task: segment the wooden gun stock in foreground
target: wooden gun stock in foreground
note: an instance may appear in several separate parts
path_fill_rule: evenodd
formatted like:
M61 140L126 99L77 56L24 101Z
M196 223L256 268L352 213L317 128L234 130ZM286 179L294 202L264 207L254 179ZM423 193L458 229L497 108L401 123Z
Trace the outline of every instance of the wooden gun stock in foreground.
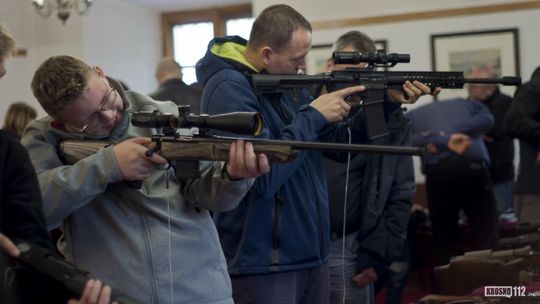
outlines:
M214 136L210 137L164 136L148 145L149 151L154 151L169 161L175 168L178 175L185 177L194 177L198 175L186 174L182 171L191 170L187 168L179 168L179 161L187 161L191 162L201 160L227 161L231 143L238 138ZM406 155L420 155L424 154L424 149L412 147L401 147L377 145L366 145L331 143L273 140L243 139L252 143L256 154L264 153L272 163L281 163L291 161L296 157L301 150L317 150L323 152L329 152L372 153ZM106 141L93 141L65 140L60 143L60 153L67 164L72 164L95 153L100 149L112 144Z

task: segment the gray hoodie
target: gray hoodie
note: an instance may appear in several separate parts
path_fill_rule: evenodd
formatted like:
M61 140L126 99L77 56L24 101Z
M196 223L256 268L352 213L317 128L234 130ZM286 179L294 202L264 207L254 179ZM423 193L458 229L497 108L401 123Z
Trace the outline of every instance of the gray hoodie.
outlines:
M65 165L57 154L59 140L83 138L52 127L47 117L34 122L29 126L23 139L37 173L43 197L45 215L49 228L60 226L65 236L65 257L85 269L90 270L91 274L143 303L232 303L230 282L225 261L216 231L208 210L225 211L236 207L253 183L253 179L232 181L222 175L224 162L208 162L201 178L193 180L180 180L175 177L173 169L165 170L153 169L149 178L145 180L141 189L130 188L124 183L111 146L105 148L73 165ZM130 137L151 135L151 130L132 126L129 122L132 113L138 111L151 111L157 108L164 112L177 113L176 105L171 102L158 102L140 94L120 91L124 102L124 114L122 120L104 140L119 142Z

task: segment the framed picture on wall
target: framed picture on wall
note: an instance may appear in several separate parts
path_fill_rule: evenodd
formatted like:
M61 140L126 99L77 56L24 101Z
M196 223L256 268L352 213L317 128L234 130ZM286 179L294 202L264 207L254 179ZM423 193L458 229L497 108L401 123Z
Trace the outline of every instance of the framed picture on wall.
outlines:
M331 56L333 49L333 44L320 44L318 45L313 45L311 49L306 57L306 74L311 75L322 73L325 71L326 60ZM377 40L373 42L375 42L377 50L387 50L387 44L386 40Z
M467 72L476 66L485 65L489 65L493 67L497 70L499 76L519 76L519 33L517 28L506 29L442 34L437 34L431 35L431 45L432 67L434 71L463 71L467 78ZM464 89L450 89L444 90L438 97L439 100L461 97L466 98L468 94L465 87ZM514 86L500 86L501 91L512 96L515 90Z

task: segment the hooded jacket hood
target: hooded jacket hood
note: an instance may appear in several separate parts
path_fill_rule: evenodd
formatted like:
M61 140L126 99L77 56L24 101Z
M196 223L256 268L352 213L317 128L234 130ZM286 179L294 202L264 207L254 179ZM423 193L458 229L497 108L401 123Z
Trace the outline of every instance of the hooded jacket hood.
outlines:
M221 70L226 69L234 69L242 71L246 74L259 73L259 71L244 57L244 52L247 47L247 40L239 36L227 36L216 38L210 41L205 56L197 62L197 80L204 86L210 77Z

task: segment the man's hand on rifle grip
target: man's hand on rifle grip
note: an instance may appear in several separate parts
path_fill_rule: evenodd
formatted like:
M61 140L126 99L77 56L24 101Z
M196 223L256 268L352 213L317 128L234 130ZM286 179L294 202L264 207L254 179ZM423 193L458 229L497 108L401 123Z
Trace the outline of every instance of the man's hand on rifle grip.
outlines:
M406 81L403 85L403 90L388 89L388 95L392 101L397 102L404 104L413 104L422 96L429 94L435 96L439 94L442 89L438 87L433 90L428 86L419 81L416 80L411 83L410 81Z
M240 179L256 177L268 173L270 170L270 164L265 154L256 155L252 143L241 140L232 141L229 153L229 158L226 167L226 172L229 177L234 180L236 179Z
M313 101L312 101L310 105L320 112L325 118L328 123L336 122L344 120L347 116L352 106L344 99L353 94L361 92L365 90L365 86L352 86L354 87L349 87L326 94L323 94Z
M134 137L126 140L114 146L114 153L123 178L123 180L132 181L140 181L146 179L150 174L150 172L155 165L165 165L168 163L166 159L155 153L150 156L145 155L148 148L145 146L152 142L150 138L142 137Z

